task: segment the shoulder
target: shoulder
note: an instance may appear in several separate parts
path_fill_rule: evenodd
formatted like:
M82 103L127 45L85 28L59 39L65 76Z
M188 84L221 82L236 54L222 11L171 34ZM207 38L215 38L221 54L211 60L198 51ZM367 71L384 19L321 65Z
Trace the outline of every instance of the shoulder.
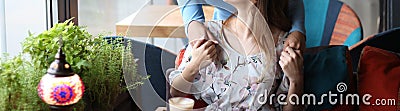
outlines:
M211 21L206 21L204 24L205 26L209 31L212 35L213 36L220 42L221 42L221 39L223 35L222 34L222 28L223 28L222 24L223 26L222 22L223 24L222 20L214 21L215 20Z
M222 25L223 21L221 20L213 20L211 21L207 21L205 22L205 26L209 28L222 29Z

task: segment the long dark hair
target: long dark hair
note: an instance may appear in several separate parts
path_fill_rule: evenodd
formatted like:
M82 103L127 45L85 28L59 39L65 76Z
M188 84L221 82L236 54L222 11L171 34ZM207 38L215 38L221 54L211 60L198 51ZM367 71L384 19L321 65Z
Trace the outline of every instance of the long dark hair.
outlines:
M287 15L286 14L288 7L288 0L257 0L256 6L260 11L261 13L265 18L268 24L280 29L286 32L290 30L291 28L291 22Z

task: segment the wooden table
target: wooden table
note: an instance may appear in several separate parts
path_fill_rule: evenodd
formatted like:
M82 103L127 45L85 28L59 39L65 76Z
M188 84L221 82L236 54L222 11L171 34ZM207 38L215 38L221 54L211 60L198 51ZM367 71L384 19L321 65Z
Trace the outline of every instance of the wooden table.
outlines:
M182 38L186 37L185 32L183 21L180 12L179 7L175 5L149 5L132 14L131 15L116 23L116 33L123 36L128 37L167 37ZM210 6L202 6L205 14L206 20L211 20L214 8Z

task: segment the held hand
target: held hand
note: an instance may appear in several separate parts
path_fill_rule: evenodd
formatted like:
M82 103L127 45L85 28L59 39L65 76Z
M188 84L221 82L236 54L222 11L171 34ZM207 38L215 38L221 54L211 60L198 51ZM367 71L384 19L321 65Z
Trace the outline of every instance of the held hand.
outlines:
M217 55L216 44L213 42L209 40L202 39L200 40L192 41L195 42L191 53L192 55L191 62L190 60L191 65L196 66L198 66L193 68L199 68L199 69L209 65L212 61L216 59Z
M298 31L295 31L289 34L287 39L286 40L284 46L285 44L285 48L287 47L291 47L296 50L299 50L304 51L305 47L305 37L303 33L302 35L302 33Z
M303 75L302 68L303 70L303 58L300 52L300 50L293 50L292 48L288 47L282 52L282 53L280 57L279 65L280 65L283 71L288 77L290 81L302 81Z

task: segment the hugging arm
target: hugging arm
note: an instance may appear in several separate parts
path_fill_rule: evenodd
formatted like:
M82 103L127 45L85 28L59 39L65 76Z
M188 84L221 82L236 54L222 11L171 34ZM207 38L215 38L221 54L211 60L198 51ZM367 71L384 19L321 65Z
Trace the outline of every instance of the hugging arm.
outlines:
M289 31L292 32L297 31L303 34L305 34L306 33L304 25L305 13L303 0L289 0L288 9L288 16L290 20L291 18L292 24L292 29Z
M206 2L199 0L179 0L178 4L179 4L182 16L185 26L185 31L187 36L190 42L191 41L203 37L207 34L207 30L205 26L203 24L205 20L204 13L202 7L202 5Z
M290 99L291 95L295 95L300 96L298 101L302 101L301 96L304 90L303 61L302 52L306 47L305 43L306 37L305 38L304 17L304 6L302 0L289 0L289 17L292 21L292 28L289 35L285 42L285 48L281 55L280 59L279 64L284 72L289 78L289 87L288 94L286 99L287 105L283 106L283 110L288 111L298 110L302 110L305 108L303 104L297 103L292 105L291 102L296 102L295 98L291 98Z
M202 4L208 4L205 0L180 0L178 3L181 8L182 17L185 25L185 31L187 36L189 40L190 41L198 39L204 39L211 40L215 42L217 42L215 38L205 26L204 27L205 18L202 6L204 5ZM215 0L217 1L212 1L210 4L216 6L214 9L214 20L224 20L228 18L231 14L228 10L235 10L230 5L226 3L221 0ZM226 10L221 7L227 7Z
M290 20L291 18L292 24L292 29L291 29L287 39L285 42L285 47L291 47L295 49L302 50L302 52L305 48L306 35L305 37L306 31L304 25L304 19L305 16L303 0L289 0L288 9L288 16Z
M289 0L288 15L289 19L293 20L292 21L292 28L289 35L285 42L285 47L286 47L283 51L280 58L279 64L281 67L284 73L288 76L289 82L289 88L288 92L287 101L288 105L283 106L284 110L299 110L305 107L302 107L304 106L298 103L297 105L290 104L290 101L297 101L295 100L289 100L290 95L295 95L299 96L303 94L304 87L303 64L303 60L302 51L304 51L305 47L305 39L306 41L305 33L306 33L304 25L304 21L305 17L304 12L304 7L303 0Z

